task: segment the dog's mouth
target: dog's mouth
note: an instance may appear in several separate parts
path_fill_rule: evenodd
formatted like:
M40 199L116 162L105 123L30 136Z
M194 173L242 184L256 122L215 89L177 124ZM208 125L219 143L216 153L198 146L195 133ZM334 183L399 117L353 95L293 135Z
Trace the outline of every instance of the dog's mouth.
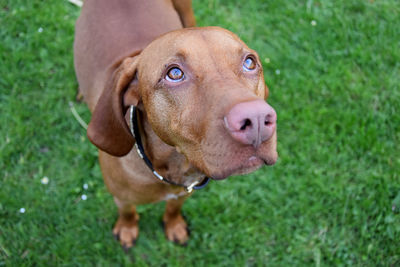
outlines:
M259 169L265 165L272 165L276 163L277 159L277 157L273 158L263 159L259 157L255 156L251 156L247 161L245 161L239 166L222 169L211 174L210 177L211 178L215 180L222 180L228 178L229 176L236 175L243 175L248 174L255 171Z
M276 149L276 133L272 138L264 143L257 149L250 146L241 147L230 144L222 145L218 152L210 153L204 153L203 157L204 165L198 169L203 170L206 175L215 180L221 180L233 175L241 175L253 172L265 165L273 165L276 163L278 156Z
M227 169L223 170L222 169L220 173L216 173L210 177L214 179L215 180L221 180L226 178L232 175L242 175L250 173L260 168L264 165L265 162L261 159L257 157L253 156L252 157L247 160L247 161L242 164L244 165L231 169Z

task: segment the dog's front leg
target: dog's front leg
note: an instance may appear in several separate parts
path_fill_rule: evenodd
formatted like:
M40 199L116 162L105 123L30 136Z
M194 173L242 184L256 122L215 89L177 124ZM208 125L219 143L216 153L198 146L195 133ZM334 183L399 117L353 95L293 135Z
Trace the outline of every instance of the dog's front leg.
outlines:
M186 245L189 238L189 232L187 224L184 219L181 213L181 208L184 202L189 195L185 195L187 196L180 197L176 199L171 199L167 201L166 206L165 212L163 216L163 221L165 234L168 240L172 241L181 245Z
M119 217L113 229L113 234L120 243L124 249L126 251L133 246L134 246L139 232L139 224L138 226L139 216L136 210L136 206L134 205L128 204L118 200L117 198L114 198L116 205L117 203L119 213Z

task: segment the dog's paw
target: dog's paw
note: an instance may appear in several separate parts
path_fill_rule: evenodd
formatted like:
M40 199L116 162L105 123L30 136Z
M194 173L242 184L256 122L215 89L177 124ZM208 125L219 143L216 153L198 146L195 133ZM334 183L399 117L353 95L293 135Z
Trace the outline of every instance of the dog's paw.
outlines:
M178 217L167 219L169 220L163 219L163 223L165 234L168 240L183 246L187 245L187 242L189 238L189 232L187 224L184 219L181 215L177 216Z
M120 217L116 223L112 231L114 236L120 243L123 249L124 249L126 253L130 248L134 246L138 237L139 232L138 221L136 218L129 220Z

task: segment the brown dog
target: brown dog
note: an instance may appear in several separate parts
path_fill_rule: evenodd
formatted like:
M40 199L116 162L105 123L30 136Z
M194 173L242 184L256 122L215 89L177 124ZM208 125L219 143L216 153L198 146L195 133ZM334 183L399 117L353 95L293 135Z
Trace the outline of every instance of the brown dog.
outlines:
M75 49L75 67L81 93L93 114L88 130L89 139L99 148L99 159L105 182L119 209L119 218L114 227L113 232L125 248L132 247L138 235L138 216L135 205L166 200L167 204L163 219L166 235L169 240L184 244L188 239L187 225L180 212L183 203L193 189L209 180L206 176L216 179L223 179L232 174L244 174L255 170L265 164L271 165L277 161L276 142L276 113L264 100L268 95L268 89L265 84L261 64L256 52L250 49L233 33L218 27L194 28L181 29L195 24L190 0L134 0L86 0L76 26ZM144 158L143 160L134 148L135 140Z

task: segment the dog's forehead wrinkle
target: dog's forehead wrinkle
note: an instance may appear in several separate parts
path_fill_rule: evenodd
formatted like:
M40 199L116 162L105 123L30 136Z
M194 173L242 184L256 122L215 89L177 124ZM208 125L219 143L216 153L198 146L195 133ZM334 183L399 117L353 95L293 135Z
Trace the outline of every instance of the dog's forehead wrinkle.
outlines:
M210 36L209 31L204 32L200 31L198 35L201 38L196 38L195 42L190 46L193 53L189 53L194 55L199 63L208 69L208 72L213 72L220 76L224 75L225 66L228 61L228 56L237 54L241 47L239 46L232 46L232 43L225 44L224 38L216 39L218 40L213 40L215 36ZM221 42L221 39L223 44L216 46L211 44L217 42ZM230 36L226 34L222 37ZM233 42L237 44L237 41Z
M173 46L179 49L183 48L187 51L191 53L199 53L203 52L205 47L214 49L213 53L219 52L220 55L223 52L231 52L233 51L238 52L242 51L245 45L241 40L228 31L217 31L213 28L206 28L193 31L187 31L183 34L176 38L173 42Z
M207 42L207 46L211 47L214 49L219 51L240 52L245 48L247 48L247 47L237 36L230 32L226 31L206 31L201 34L203 39L206 44Z

